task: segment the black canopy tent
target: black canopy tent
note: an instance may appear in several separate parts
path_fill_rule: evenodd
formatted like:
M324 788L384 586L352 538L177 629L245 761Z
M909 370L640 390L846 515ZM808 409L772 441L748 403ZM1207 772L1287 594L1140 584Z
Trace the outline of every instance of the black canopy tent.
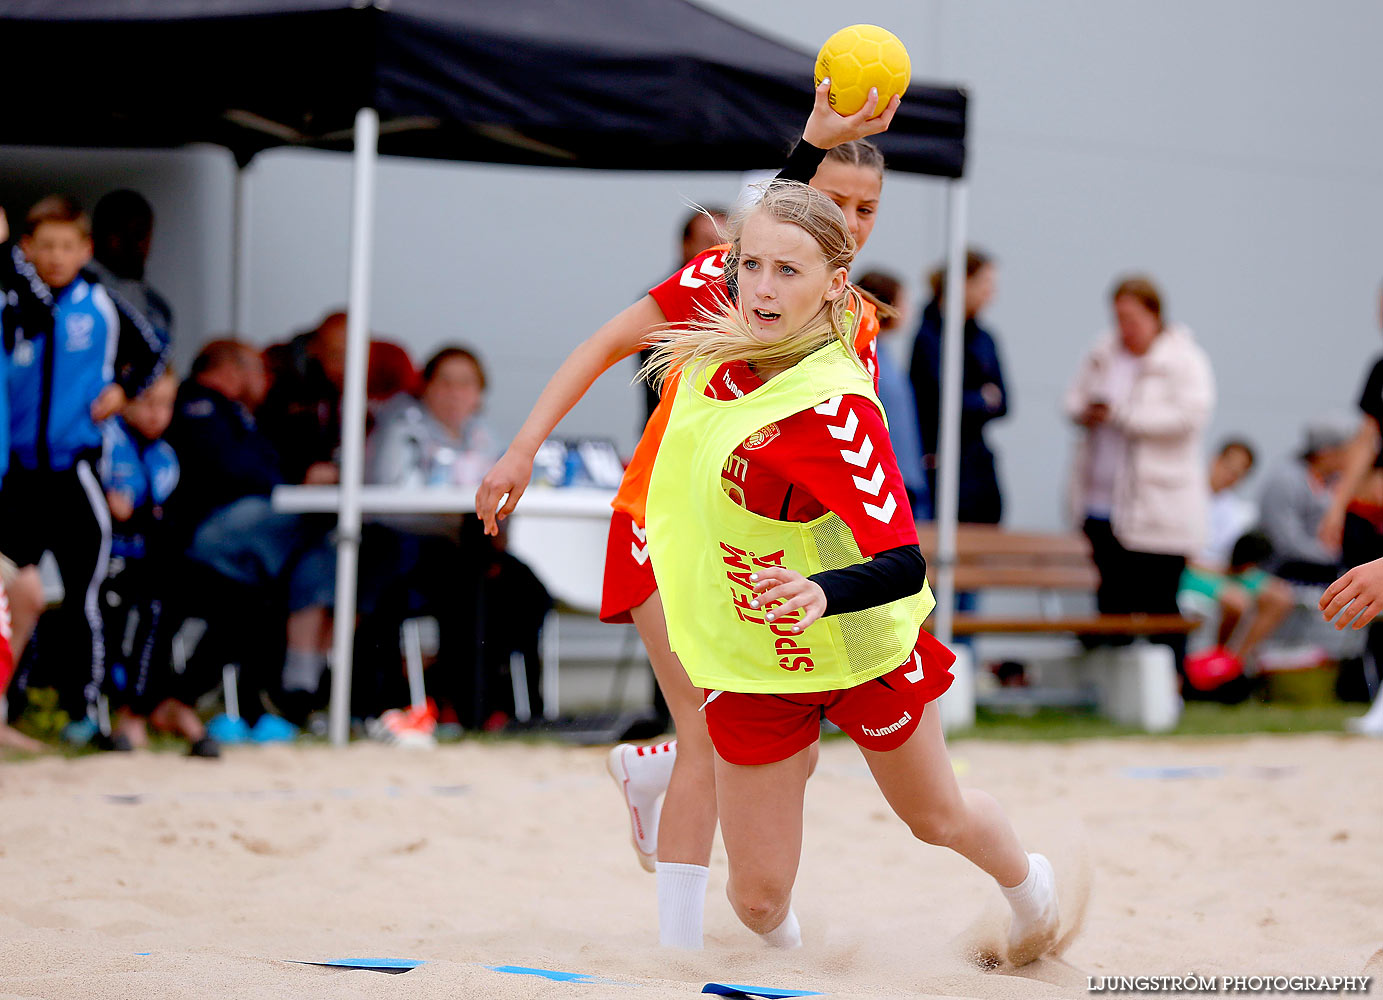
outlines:
M0 144L166 148L204 141L229 148L242 168L261 150L285 145L354 151L347 375L344 400L335 664L349 664L356 577L375 163L378 153L527 165L650 170L742 170L782 161L810 107L812 56L681 0L196 0L0 0L0 40L12 80L31 81L0 113ZM912 84L889 132L877 138L891 169L946 178L951 182L948 285L959 288L964 243L966 95L959 89ZM954 548L955 470L941 474L938 632L950 636L949 570ZM942 454L953 457L958 433L959 336L947 336ZM350 670L333 674L332 738L345 742ZM950 296L946 330L960 332L960 296Z

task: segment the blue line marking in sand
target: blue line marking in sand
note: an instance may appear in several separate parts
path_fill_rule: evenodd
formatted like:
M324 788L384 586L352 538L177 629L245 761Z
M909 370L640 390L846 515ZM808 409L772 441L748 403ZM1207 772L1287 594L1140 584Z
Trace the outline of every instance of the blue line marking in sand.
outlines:
M819 992L768 987L762 987L734 984L708 983L702 989L702 994L712 994L733 997L767 998L767 1000L777 1000L785 998L826 995Z
M141 793L109 793L72 796L78 800L97 798L109 804L136 805L175 801L181 802L204 801L296 802L326 799L431 797L454 797L469 794L470 788L465 785L434 785L419 787L389 785L370 788L336 787L324 789L253 789L249 790L192 792L179 794Z
M147 957L153 954L150 952L142 952L133 954L137 957Z
M565 982L579 984L591 984L629 986L636 986L640 984L612 980L590 974L569 972L510 965L496 966L484 965L483 967L491 971L521 975L534 976L556 982Z
M1165 780L1219 778L1225 776L1225 768L1213 765L1200 765L1202 766L1138 767L1127 767L1121 770L1122 775L1129 778L1149 780Z

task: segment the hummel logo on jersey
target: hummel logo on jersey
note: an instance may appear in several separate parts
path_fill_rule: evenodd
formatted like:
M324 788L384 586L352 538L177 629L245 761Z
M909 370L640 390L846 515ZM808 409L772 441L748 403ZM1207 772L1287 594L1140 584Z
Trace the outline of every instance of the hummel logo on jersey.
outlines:
M723 254L716 254L701 261L699 265L694 262L683 269L678 282L685 287L696 288L702 287L710 280L717 280L724 274L723 259Z
M826 428L831 437L852 446L860 432L858 418L853 409L846 405L843 419L839 417L842 397L838 396L814 407L815 412L828 418ZM867 472L873 457L874 446L868 434L864 434L858 448L844 447L840 449L842 460ZM857 489L871 497L879 497L885 478L882 462L875 462L868 478L857 475L851 477ZM886 524L890 522L897 509L897 502L892 493L887 493L880 504L862 500L862 506L867 515ZM840 424L830 422L840 418Z
M631 556L641 566L648 562L649 554L646 539L646 529L642 529L635 523L631 523L631 529L636 540L631 543Z

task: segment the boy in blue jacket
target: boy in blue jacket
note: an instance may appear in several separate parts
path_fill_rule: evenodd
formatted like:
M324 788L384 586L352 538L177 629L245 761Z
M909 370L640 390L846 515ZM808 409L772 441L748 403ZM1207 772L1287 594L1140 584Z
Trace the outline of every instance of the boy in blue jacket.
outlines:
M119 716L118 731L135 749L148 745L147 723L187 738L193 756L219 757L219 749L188 702L196 699L181 691L177 676L171 670L171 634L164 614L171 553L163 516L164 506L177 487L180 470L177 455L162 437L172 419L178 381L167 369L154 384L103 425L104 449L100 472L113 522L111 557L101 603L107 632L109 665L107 686Z
M102 447L101 425L153 381L163 365L162 344L150 324L131 309L122 309L101 285L81 274L92 253L89 219L72 198L50 195L29 211L19 246L10 248L5 265L18 291L6 297L0 319L6 365L5 388L8 399L9 466L0 493L0 548L21 567L35 565L44 551L52 551L62 577L64 598L41 656L51 662L60 705L71 717L63 739L74 744L86 744L97 734L94 705L104 679L106 655L98 592L107 575L111 538L110 513L96 471Z

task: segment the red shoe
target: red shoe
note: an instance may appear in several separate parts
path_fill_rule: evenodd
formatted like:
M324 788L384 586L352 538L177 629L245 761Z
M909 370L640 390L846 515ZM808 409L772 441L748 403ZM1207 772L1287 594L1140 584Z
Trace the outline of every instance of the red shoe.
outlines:
M1223 647L1217 646L1188 656L1184 660L1184 671L1188 682L1197 690L1204 692L1211 691L1243 675L1243 662Z

